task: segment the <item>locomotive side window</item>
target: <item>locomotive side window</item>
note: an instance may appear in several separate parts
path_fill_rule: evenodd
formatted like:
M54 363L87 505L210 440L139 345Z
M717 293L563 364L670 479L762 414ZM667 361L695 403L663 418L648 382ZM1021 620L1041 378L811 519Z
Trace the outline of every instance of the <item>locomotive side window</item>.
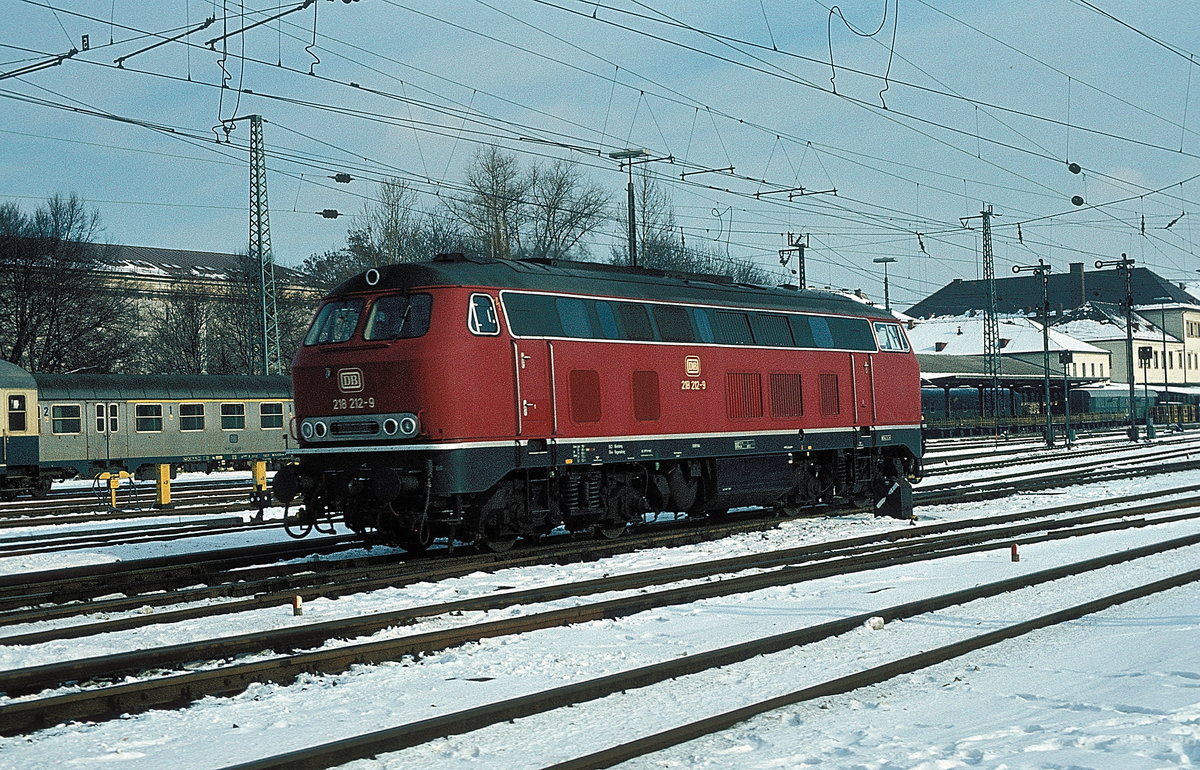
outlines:
M800 373L770 373L771 409L772 417L777 419L799 417L803 415L801 377Z
M789 320L794 341L797 347L806 348L811 348L818 347L814 338L813 328L810 322L810 318L806 316L790 316Z
M713 313L716 342L720 344L749 345L754 343L748 315L744 312L722 311L718 310Z
M8 430L14 432L26 431L27 427L27 415L26 396L22 394L11 394L8 398Z
M364 329L363 338L369 341L391 339L422 337L429 329L431 315L432 297L427 294L414 294L410 295L393 295L380 298L373 303ZM352 327L345 337L348 338L353 331Z
M541 295L505 293L501 297L507 314L512 333L521 336L562 336L563 332L553 297Z
M468 324L469 329L474 335L493 336L499 334L499 327L496 310L492 297L486 294L472 294L470 298Z
M751 322L756 344L765 346L780 347L790 347L794 346L793 338L788 318L782 315L755 313L750 316Z
M595 301L594 308L602 337L608 339L618 339L620 334L615 313L611 303L606 301Z
M51 427L54 434L64 435L79 434L82 429L81 405L51 405Z
M826 349L835 347L832 331L827 319L823 317L812 316L801 318L808 322L814 346L818 348L822 348Z
M880 350L904 352L908 350L908 344L898 324L884 323L875 322L874 327L876 336Z
M559 297L554 299L555 308L561 327L563 336L578 338L590 338L594 336L591 323L584 300L576 298Z
M265 430L268 429L282 429L283 425L283 404L279 402L260 403L260 428Z
M578 423L597 422L601 419L600 382L598 372L594 370L572 370L569 375L569 386L570 408L572 420Z
M307 346L343 342L351 338L356 328L363 306L363 299L336 300L326 303L320 310L303 343Z
M693 342L697 341L696 331L693 327L690 313L683 307L664 305L651 305L654 320L659 330L659 336L663 341L672 342Z
M727 398L727 410L729 418L753 418L762 417L763 413L761 382L761 375L756 372L729 372L726 376Z
M244 430L245 426L245 405L241 403L221 403L221 428L224 430Z
M180 430L185 432L198 431L204 431L204 405L200 403L189 404L185 403L180 405Z
M137 404L135 407L135 427L137 432L161 432L163 427L163 418L162 405L158 404Z
M827 319L834 341L834 347L845 349L865 351L874 351L876 348L874 339L871 333L870 326L866 319L834 316Z
M633 371L632 378L632 384L634 411L635 418L640 421L651 421L658 420L661 415L659 382L658 373L652 370Z
M699 341L707 343L713 343L715 338L708 310L701 308L691 308L693 321L696 328Z
M118 412L118 405L114 403L105 404L101 403L95 405L95 420L96 430L97 434L114 433L118 432L119 425Z
M656 338L645 306L640 304L621 302L615 303L615 308L622 339L642 341L650 341Z

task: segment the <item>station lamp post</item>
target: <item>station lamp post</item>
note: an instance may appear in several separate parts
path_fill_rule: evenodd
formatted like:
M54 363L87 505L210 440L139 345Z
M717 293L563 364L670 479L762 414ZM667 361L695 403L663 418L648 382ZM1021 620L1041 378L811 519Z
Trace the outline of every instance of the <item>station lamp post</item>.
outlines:
M1074 439L1074 435L1070 425L1069 381L1068 376L1068 365L1072 363L1073 359L1073 352L1068 350L1064 350L1059 352L1059 360L1062 365L1063 371L1064 397L1064 417L1065 421L1064 428L1065 444L1070 447Z
M1139 360L1143 369L1144 395L1144 414L1146 434L1146 439L1149 440L1155 438L1154 426L1150 410L1150 405L1148 393L1148 371L1151 360L1153 356L1153 352L1151 346L1139 346L1138 351Z
M1094 263L1096 268L1115 267L1124 274L1125 292L1124 306L1126 317L1126 359L1127 377L1129 389L1128 420L1127 434L1131 441L1136 441L1138 437L1138 430L1135 418L1134 408L1135 394L1135 379L1133 357L1132 332L1132 308L1131 273L1135 260L1128 258L1126 254L1122 252L1120 260L1098 260Z
M1173 301L1168 297L1159 297L1152 301L1160 305L1160 326L1162 341L1162 361L1164 380L1163 400L1166 410L1166 425L1168 432L1172 424L1169 388L1169 378L1167 332L1165 328L1165 317L1166 305Z
M874 263L883 264L884 276L884 288L885 310L890 311L890 301L889 286L888 265L897 262L897 259L893 257L880 257L872 259Z
M1032 272L1041 279L1042 289L1042 319L1044 388L1045 439L1048 447L1054 447L1054 434L1051 410L1050 387L1050 368L1048 331L1049 323L1048 274L1053 270L1050 264L1039 258L1037 265L1014 265L1011 270L1015 273Z

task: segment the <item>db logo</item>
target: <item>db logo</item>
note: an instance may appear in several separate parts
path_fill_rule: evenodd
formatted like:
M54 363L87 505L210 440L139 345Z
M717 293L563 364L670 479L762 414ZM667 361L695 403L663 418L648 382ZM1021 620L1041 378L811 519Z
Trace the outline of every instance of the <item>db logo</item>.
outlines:
M338 385L341 392L348 393L359 392L363 390L363 374L361 370L357 368L347 368L338 371Z
M701 364L698 356L687 356L685 359L685 372L687 376L694 377L698 377L701 373Z

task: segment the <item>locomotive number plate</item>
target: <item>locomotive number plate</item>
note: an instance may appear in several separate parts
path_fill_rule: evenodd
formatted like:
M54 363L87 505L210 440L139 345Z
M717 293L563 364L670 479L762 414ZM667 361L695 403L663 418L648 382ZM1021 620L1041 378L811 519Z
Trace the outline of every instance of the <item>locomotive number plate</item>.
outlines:
M375 405L375 400L372 396L368 398L343 398L333 399L332 407L334 411L347 410L352 410L368 408L373 408Z
M681 380L681 390L706 390L706 380Z

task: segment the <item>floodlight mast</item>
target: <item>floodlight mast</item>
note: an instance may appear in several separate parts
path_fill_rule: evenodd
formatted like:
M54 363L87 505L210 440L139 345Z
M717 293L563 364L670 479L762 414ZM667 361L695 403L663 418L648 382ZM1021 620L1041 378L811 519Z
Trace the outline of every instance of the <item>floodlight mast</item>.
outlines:
M627 148L610 152L609 158L620 161L622 166L627 167L629 175L627 189L628 247L629 266L635 267L638 265L637 256L634 188L632 171L635 159L646 158L649 154L646 149L636 148Z
M1012 265L1013 273L1032 272L1041 279L1042 287L1042 326L1043 348L1044 392L1045 429L1045 439L1048 447L1054 447L1054 435L1051 411L1050 384L1049 341L1048 333L1049 321L1048 274L1053 271L1050 264L1039 258L1037 265Z

